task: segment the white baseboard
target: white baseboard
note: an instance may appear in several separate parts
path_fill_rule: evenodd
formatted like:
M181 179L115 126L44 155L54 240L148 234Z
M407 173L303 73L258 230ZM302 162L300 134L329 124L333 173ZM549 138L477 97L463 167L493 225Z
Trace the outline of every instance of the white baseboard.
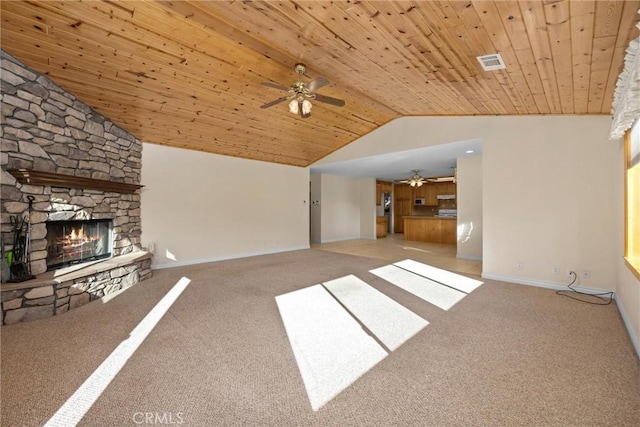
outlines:
M633 345L639 358L640 358L640 340L636 337L638 336L635 331L629 318L626 313L622 304L619 300L616 301L617 306L627 330L630 337Z
M366 237L361 237L359 234L358 236L344 237L330 239L326 239L319 242L320 244L329 243L339 242L351 240L365 239L369 239ZM375 240L375 237L372 237L371 240Z
M461 259L476 261L482 261L482 256L469 255L463 254L458 254L457 253L456 258Z
M186 266L228 260L257 256L273 254L306 249L310 249L309 245L289 248L280 250L264 251L250 252L238 254L232 254L223 256L199 259L194 259L181 261L169 262L154 264L152 263L151 267L153 270Z
M482 273L481 277L488 279L502 281L512 283L557 290L568 290L567 284L546 281L519 277L505 276L487 273ZM594 288L590 288L579 286L572 286L573 289L582 292L595 294L600 293L607 293L611 292L613 297L615 298L615 292L609 290Z

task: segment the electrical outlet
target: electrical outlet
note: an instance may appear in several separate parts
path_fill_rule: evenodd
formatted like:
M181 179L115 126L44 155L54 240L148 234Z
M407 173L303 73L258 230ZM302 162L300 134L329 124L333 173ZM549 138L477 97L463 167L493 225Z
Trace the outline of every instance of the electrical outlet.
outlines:
M554 266L553 269L553 274L556 275L560 275L560 273L561 271L559 266Z
M591 274L590 270L582 270L581 277L584 279L590 279L591 275Z
M516 266L518 270L523 270L524 268L524 263L522 261L518 261L520 262L517 262Z

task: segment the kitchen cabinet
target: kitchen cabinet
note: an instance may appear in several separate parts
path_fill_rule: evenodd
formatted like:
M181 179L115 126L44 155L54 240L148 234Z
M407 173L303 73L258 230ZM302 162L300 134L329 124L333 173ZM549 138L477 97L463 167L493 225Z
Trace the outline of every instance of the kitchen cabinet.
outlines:
M456 184L452 182L441 182L435 184L436 194L437 195L445 195L456 194Z
M384 216L378 216L376 219L376 237L378 238L382 238L387 236L388 224L388 217Z
M447 194L447 195L454 194L456 191L454 183L446 182L436 183L426 182L422 186L413 188L414 198L425 198L425 206L438 206L438 201L437 196Z
M420 198L426 198L426 190L427 184L423 184L422 186L418 187L413 187L413 194L415 199Z
M396 184L394 187L394 232L399 233L403 233L404 227L403 217L411 215L412 212L414 195L413 191L413 187L407 184Z
M422 186L425 188L424 192L425 204L428 206L436 206L438 205L437 194L437 184L428 183Z
M380 206L381 205L382 195L383 193L387 193L391 194L392 192L392 184L391 182L383 181L376 181L376 205Z

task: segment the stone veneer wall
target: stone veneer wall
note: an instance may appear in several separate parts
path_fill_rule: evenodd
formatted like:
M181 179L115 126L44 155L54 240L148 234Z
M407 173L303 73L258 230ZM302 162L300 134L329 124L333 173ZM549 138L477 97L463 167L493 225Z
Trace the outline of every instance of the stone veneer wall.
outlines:
M75 188L65 188L40 185L20 184L6 169L26 169L140 185L142 142L54 83L48 78L30 69L0 49L0 78L2 93L0 142L1 146L0 164L1 168L1 214L0 229L6 249L12 249L13 235L10 219L11 215L23 215L27 212L29 195L34 197L31 218L31 271L37 279L18 283L2 283L2 325L53 316L125 288L151 276L151 255L140 251L141 222L140 195ZM40 274L46 272L46 221L67 220L73 219L113 219L113 258L103 261L101 266L92 266L59 279L47 279L52 273Z
M5 170L22 168L134 184L140 184L142 142L42 75L30 69L0 49L2 101L1 160L1 231L6 247L10 248L13 239L10 215L23 215L28 208L27 195L35 197L31 219L31 272L36 275L46 271L46 221L77 219L113 219L113 255L119 255L134 251L141 241L140 195L82 189L20 184Z

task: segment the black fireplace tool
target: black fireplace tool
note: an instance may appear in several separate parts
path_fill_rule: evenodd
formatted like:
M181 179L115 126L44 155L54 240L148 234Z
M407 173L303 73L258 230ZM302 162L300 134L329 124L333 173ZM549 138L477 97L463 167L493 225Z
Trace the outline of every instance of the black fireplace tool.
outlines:
M9 266L11 275L9 282L21 282L35 278L31 273L30 264L30 237L31 229L30 224L32 208L32 204L35 199L34 196L27 196L29 203L28 208L28 212L26 216L11 216L11 223L13 226L14 237L13 254L13 259L11 265Z

